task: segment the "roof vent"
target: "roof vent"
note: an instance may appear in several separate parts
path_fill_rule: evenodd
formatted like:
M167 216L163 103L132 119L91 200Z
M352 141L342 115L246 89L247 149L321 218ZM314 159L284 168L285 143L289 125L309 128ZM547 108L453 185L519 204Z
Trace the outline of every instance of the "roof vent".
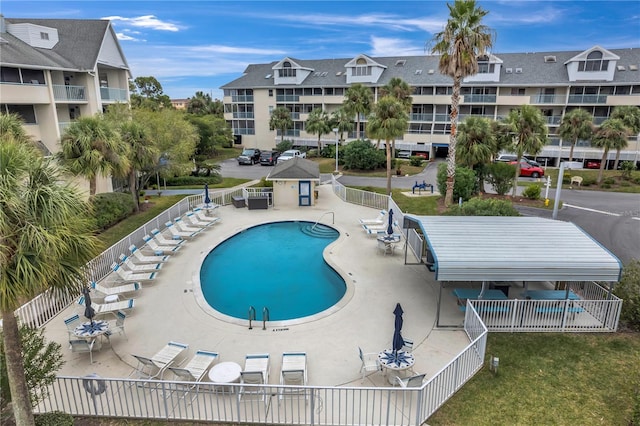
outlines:
M620 71L625 71L626 69L627 68L623 65L617 65L617 70Z
M314 75L315 76L317 77L320 76L321 72L315 72Z
M544 56L544 62L547 63L555 63L556 61L556 56L550 55L548 56Z
M407 60L401 59L403 60L397 60L395 64L396 67L403 67L405 65L406 61Z
M272 77L272 74L267 74L266 76L265 74L265 79L268 79Z
M342 75L342 71L338 71L337 73L336 71L336 76L338 76Z
M420 75L422 74L422 70L420 69L418 69L415 71L415 75Z
M513 73L513 68L506 68L505 71L505 73L509 74Z
M324 71L326 72L321 72L320 76L323 77L327 76L328 72Z
M522 68L516 68L515 71L515 73L520 74L524 71L523 70Z
M428 74L434 74L434 70L433 69L429 69L428 72Z
M629 70L632 71L638 71L638 66L636 65L629 65Z

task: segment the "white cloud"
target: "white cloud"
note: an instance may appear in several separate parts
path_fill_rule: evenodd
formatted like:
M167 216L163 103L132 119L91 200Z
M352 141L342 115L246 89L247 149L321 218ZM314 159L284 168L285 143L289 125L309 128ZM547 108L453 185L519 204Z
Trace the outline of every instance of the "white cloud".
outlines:
M115 22L120 22L130 26L162 31L168 31L175 32L179 31L180 27L172 23L159 20L155 15L146 15L144 16L130 18L119 16L112 16L101 18Z
M559 21L566 15L566 11L560 8L546 7L541 7L534 10L528 10L523 6L531 6L525 2L520 4L510 5L518 7L515 10L510 8L503 13L492 11L486 16L488 25L491 26L493 23L502 25L507 24L511 25L534 24L548 24Z
M135 38L123 33L124 32L119 32L121 33L116 33L118 40L123 41L137 41L139 40Z
M408 56L423 55L425 54L424 47L418 47L411 45L410 41L397 38L388 38L372 36L371 41L372 48L371 53L372 56Z
M220 45L207 45L203 46L199 46L187 48L196 52L222 53L225 54L239 54L243 55L247 54L252 55L285 55L287 51L281 50L267 49L236 47Z

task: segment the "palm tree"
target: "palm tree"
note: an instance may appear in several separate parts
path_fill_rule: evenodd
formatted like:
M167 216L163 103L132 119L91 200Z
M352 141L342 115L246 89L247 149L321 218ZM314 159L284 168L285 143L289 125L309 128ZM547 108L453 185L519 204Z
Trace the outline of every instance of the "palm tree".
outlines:
M493 31L483 24L481 19L489 13L478 6L474 0L455 0L454 5L446 4L451 14L443 31L436 34L433 39L434 45L430 52L440 55L439 66L440 73L453 78L453 89L451 99L451 108L450 119L451 125L447 166L447 186L445 198L445 206L452 205L456 162L456 142L458 115L458 109L461 85L463 78L476 74L478 70L478 57L486 55L493 43Z
M370 116L371 126L374 130L375 136L385 140L386 145L387 167L387 194L391 194L391 141L398 137L401 137L407 130L409 119L405 106L399 101L392 97L389 96L381 98L374 108L373 114Z
M127 146L121 139L114 126L101 116L82 117L70 125L61 139L61 151L57 154L61 162L71 173L82 176L89 180L90 190L90 195L95 195L97 176L105 176L125 177L130 169Z
M515 178L516 183L520 173L520 161L525 153L532 155L538 154L547 142L547 127L546 122L540 110L534 106L526 105L510 111L504 121L511 136L512 143L510 148L517 156ZM512 195L516 196L517 185L514 185Z
M343 103L343 107L347 113L353 117L355 114L357 123L356 130L356 139L360 139L360 119L361 115L368 115L371 111L374 101L371 89L359 83L355 83L345 92L345 99Z
M344 108L342 107L332 112L330 121L332 129L337 128L339 133L339 141L344 141L343 134L345 132L349 132L353 130L353 122L351 118Z
M640 143L640 108L635 106L627 105L629 106L619 106L615 107L611 115L611 118L621 119L624 124L630 131L634 135L636 135L636 143ZM617 170L621 148L626 148L628 144L626 142L622 145L616 146L616 156L614 164L614 170Z
M597 184L601 183L605 166L607 162L608 153L610 149L614 149L624 144L626 147L627 138L629 135L629 128L625 126L624 122L618 118L609 118L603 122L601 126L597 130L592 140L593 145L604 149L601 161L599 173L597 179Z
M562 119L561 123L558 129L558 133L563 139L571 141L569 158L570 163L573 159L574 148L578 140L589 140L593 134L594 127L592 114L583 109L574 109L566 114Z
M280 131L281 135L281 142L285 141L284 140L284 136L287 130L293 126L293 121L291 117L291 112L285 107L276 107L272 112L271 117L269 122L270 130L276 129Z
M469 117L459 125L457 161L471 169L476 170L477 182L477 186L480 191L484 193L484 178L481 167L490 162L494 151L495 139L490 120L482 117Z
M312 134L318 134L318 142L317 144L318 154L319 156L322 149L321 142L321 135L330 133L332 129L330 121L329 116L325 111L320 108L316 108L311 111L306 121L306 129L307 133Z
M141 171L152 167L155 159L158 155L158 151L149 137L146 130L140 123L133 121L125 121L120 126L120 132L123 142L127 144L129 153L130 165L128 176L129 180L129 186L135 205L136 211L139 211L139 198L138 194L139 190L138 179L138 175Z
M13 313L24 301L48 289L61 293L79 292L84 276L83 266L97 254L97 240L92 235L90 224L90 209L77 188L64 181L60 169L52 159L44 159L27 139L18 135L3 132L0 136L0 236L0 295L0 310L3 320L3 332L7 372L16 425L35 425L25 375L17 319ZM2 117L2 122L8 118Z
M413 101L411 95L413 91L409 84L400 78L394 77L384 86L380 90L381 97L388 96L392 96L404 105L408 114L411 112ZM392 144L392 157L395 157L395 138Z
M213 109L211 96L201 91L197 91L194 97L189 98L187 105L187 112L197 115L204 115L212 113L212 109Z

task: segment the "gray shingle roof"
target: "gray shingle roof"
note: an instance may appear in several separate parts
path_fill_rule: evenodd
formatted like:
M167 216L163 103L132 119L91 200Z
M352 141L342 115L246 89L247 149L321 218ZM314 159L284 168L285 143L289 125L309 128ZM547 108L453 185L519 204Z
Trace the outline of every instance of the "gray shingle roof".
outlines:
M278 163L267 177L266 180L296 179L294 180L319 180L320 178L319 165L312 161L297 157L295 157L282 163Z
M42 19L27 19L5 18L6 22L12 24L30 23L58 29L59 41L52 49L36 48L25 43L7 33L1 35L8 42L2 45L2 63L24 66L31 66L39 68L56 68L80 70L94 70L102 43L109 26L109 21L105 20Z
M475 85L525 86L540 85L550 86L570 83L564 63L582 51L558 51L556 52L514 53L494 54L503 61L499 83L489 82L473 82L466 85ZM327 71L326 77L317 76L313 72L299 85L274 85L273 72L272 68L279 60L266 64L252 64L247 67L242 76L222 86L223 89L292 87L348 87L344 73L345 69L344 65L353 58L338 59L296 60L301 66L311 68L318 72ZM450 78L439 73L438 68L438 56L396 56L392 57L371 57L377 62L387 67L378 81L374 86L384 86L394 77L399 77L412 86L449 86L453 83ZM628 71L628 65L640 66L640 48L631 48L627 49L607 49L619 57L618 65L625 65L627 71L616 71L613 84L630 83L638 84L640 80L640 71ZM545 62L544 56L556 56L556 62ZM405 61L403 66L395 66L400 59ZM514 72L510 74L505 73L506 68L512 68ZM516 68L522 68L522 73L514 73ZM422 70L421 74L416 74L416 70ZM431 75L428 70L434 70ZM265 78L268 74L272 77Z

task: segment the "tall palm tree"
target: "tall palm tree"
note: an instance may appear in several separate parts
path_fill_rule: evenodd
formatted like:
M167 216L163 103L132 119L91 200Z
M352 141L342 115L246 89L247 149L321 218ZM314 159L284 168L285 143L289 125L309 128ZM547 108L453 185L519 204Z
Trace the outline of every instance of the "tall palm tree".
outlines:
M147 131L140 123L133 121L127 121L120 124L120 132L123 142L127 144L129 153L130 165L128 176L129 182L129 186L135 205L136 211L139 211L139 192L138 175L141 171L152 167L155 159L158 155L158 151L149 137Z
M391 141L398 137L401 137L407 130L409 119L405 106L399 101L392 97L388 96L383 98L375 105L373 113L370 118L376 137L384 139L386 144L387 168L387 194L391 194Z
M516 153L517 157L515 176L515 183L520 175L520 162L525 153L532 155L537 155L548 141L546 122L540 110L534 106L528 105L522 105L521 107L511 110L504 121L512 138L511 150ZM516 196L517 185L514 185L512 195Z
M285 107L276 107L272 112L269 123L270 130L279 130L281 134L281 142L285 141L284 140L284 136L287 130L293 126L293 121L291 117L291 112Z
M636 106L627 105L625 106L619 106L615 107L611 115L611 118L621 119L625 126L629 129L631 134L636 135L636 144L640 143L640 108ZM617 170L619 159L621 149L626 147L629 144L625 143L624 145L616 146L616 156L614 164L614 170Z
M70 125L66 130L61 140L61 150L58 154L59 161L73 174L82 176L89 180L90 195L95 195L97 176L106 177L110 175L117 177L125 177L129 171L130 165L127 146L121 139L114 126L102 116L93 116L91 117L82 117Z
M332 129L329 116L326 112L320 108L316 108L311 111L307 119L305 127L308 134L318 134L317 150L318 148L318 154L319 156L322 149L321 142L321 135L330 133Z
M356 139L360 139L360 119L361 115L368 115L371 111L374 101L371 89L359 83L357 83L348 88L345 94L345 99L343 103L343 107L352 117L355 115L357 124L356 129Z
M469 117L459 125L457 161L471 169L475 170L477 179L477 188L484 193L484 176L482 172L482 166L490 162L494 151L495 139L490 120L482 117Z
M596 147L603 148L603 154L601 160L600 168L597 179L597 184L601 183L605 166L607 162L608 153L611 149L615 149L619 146L626 143L630 132L621 119L617 118L609 118L603 122L601 126L596 131L591 143Z
M408 114L411 112L413 101L411 94L413 93L413 89L409 85L409 84L400 78L394 77L384 86L380 90L381 97L388 96L393 97L403 104ZM395 157L395 138L392 143L392 157Z
M79 292L84 277L83 270L85 264L97 254L97 240L92 235L89 206L78 189L64 182L59 166L51 159L43 158L28 140L10 133L1 133L0 138L0 309L3 320L3 333L7 372L16 425L35 425L25 375L17 319L13 313L25 299L29 299L48 289L60 293Z
M452 205L456 162L456 142L460 91L463 78L476 74L478 70L478 57L484 56L493 44L493 31L482 23L482 19L489 13L478 6L474 0L455 0L453 5L447 4L450 16L443 30L435 35L433 39L434 45L430 52L440 55L439 64L440 73L453 78L453 89L451 99L451 108L450 119L451 125L447 166L447 186L445 198L445 206Z
M558 133L563 139L571 141L569 157L570 163L573 159L574 148L578 140L590 140L594 130L593 117L589 112L583 109L574 109L566 114L562 119L561 123L558 129Z
M344 108L342 107L332 112L331 117L331 125L332 129L337 128L339 133L339 141L344 141L343 135L344 131L348 133L353 130L353 122L351 118Z

